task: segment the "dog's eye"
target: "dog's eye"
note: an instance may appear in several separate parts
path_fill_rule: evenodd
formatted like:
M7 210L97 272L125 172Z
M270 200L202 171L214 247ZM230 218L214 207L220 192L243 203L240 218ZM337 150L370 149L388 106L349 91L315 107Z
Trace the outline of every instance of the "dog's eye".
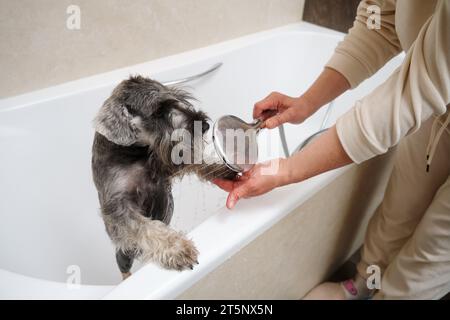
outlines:
M182 158L183 156L183 150L180 150L179 153L179 157Z
M155 117L161 118L164 117L165 113L164 108L158 108L153 114L154 118Z

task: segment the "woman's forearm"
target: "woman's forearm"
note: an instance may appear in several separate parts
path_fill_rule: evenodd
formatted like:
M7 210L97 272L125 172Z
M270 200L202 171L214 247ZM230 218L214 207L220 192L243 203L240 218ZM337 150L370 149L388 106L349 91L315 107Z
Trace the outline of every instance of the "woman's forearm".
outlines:
M337 134L336 127L334 126L328 130L313 141L303 149L285 160L284 171L282 175L282 185L299 182L324 172L344 166L353 162L344 150ZM307 101L307 105L309 105L311 114L324 105L332 101L350 88L350 84L344 76L333 69L325 68L310 88L303 94L301 98Z
M284 172L281 172L281 185L284 185L299 182L324 172L344 166L353 162L346 153L339 140L335 126L333 126L299 152L284 160L285 162L281 167Z
M300 98L305 100L306 104L308 107L310 115L317 111L320 108L333 100L349 89L350 89L350 85L346 78L342 74L335 70L330 68L325 68L322 72L312 85L309 88Z

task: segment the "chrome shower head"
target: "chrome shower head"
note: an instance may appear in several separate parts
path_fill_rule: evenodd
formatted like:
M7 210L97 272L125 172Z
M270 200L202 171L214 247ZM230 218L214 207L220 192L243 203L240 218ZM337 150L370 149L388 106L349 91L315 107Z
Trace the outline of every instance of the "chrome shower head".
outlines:
M263 122L261 120L251 123L247 123L238 117L230 115L226 115L218 119L214 124L212 136L216 152L228 168L238 173L241 173L250 170L256 163L258 159L258 152L257 135Z

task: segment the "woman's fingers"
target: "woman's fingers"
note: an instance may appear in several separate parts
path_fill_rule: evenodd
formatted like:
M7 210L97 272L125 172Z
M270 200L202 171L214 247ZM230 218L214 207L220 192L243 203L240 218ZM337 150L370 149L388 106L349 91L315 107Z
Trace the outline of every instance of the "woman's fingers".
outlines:
M251 176L247 173L250 171L247 171L237 178L238 181L245 181L249 179L250 177Z
M271 116L271 114L267 112L270 111L278 111L279 106L282 105L283 95L277 92L272 92L272 93L262 100L256 103L255 103L253 111L253 118L256 119L261 119L265 120L267 118Z
M230 192L233 188L233 182L235 181L223 179L215 179L211 181L220 188L226 191L226 192Z
M253 118L256 119L260 119L264 121L265 120L277 114L278 112L277 108L271 104L266 103L263 105L257 105L256 103L253 112Z
M242 183L242 184L235 188L230 192L228 196L226 205L228 209L233 209L236 204L240 198L244 198L248 196L250 190L245 183Z
M292 109L288 109L270 118L265 121L265 127L269 129L272 129L277 127L285 123L290 122L292 117L293 111Z
M232 209L235 205L239 199L238 199L236 195L232 193L229 193L228 198L227 196L226 206L228 209Z
M261 119L265 121L263 127L270 129L275 128L284 123L295 121L298 116L294 107L296 99L276 92L273 92L267 97L259 102L256 103L253 110L253 117L256 119Z
M234 189L242 185L245 181L249 179L249 177L240 177L239 180L216 179L212 180L212 182L218 186L220 188L228 192L230 192Z

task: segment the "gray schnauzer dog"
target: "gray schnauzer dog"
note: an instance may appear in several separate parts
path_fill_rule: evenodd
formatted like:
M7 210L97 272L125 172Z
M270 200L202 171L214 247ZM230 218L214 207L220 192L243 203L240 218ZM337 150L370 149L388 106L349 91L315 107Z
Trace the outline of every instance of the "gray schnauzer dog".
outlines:
M207 181L216 178L234 178L234 174L224 164L187 161L178 164L172 161L171 152L178 141L172 141L172 133L177 129L184 129L194 138L190 147L193 154L204 146L205 138L194 136L194 121L200 121L202 134L209 129L207 114L194 109L190 102L191 96L183 90L167 87L155 81L137 75L120 83L104 103L94 120L95 134L92 151L92 163L93 177L98 193L102 216L108 234L116 248L116 260L124 279L130 275L130 270L135 258L145 262L155 262L166 268L180 270L188 268L192 269L197 262L198 252L193 242L180 232L174 230L168 226L172 216L174 206L171 189L173 179L187 173L194 173L202 179Z

